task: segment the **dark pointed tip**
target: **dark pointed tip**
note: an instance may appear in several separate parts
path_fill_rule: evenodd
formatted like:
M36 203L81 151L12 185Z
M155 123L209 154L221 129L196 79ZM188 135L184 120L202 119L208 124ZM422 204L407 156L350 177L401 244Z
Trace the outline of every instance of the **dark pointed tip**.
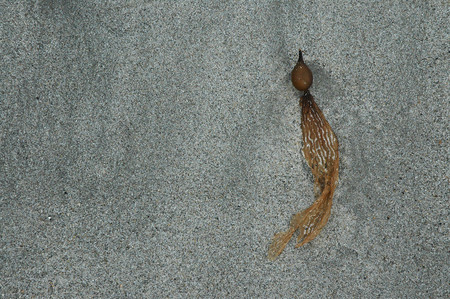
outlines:
M300 48L299 51L299 57L298 62L304 63L303 58L302 50Z

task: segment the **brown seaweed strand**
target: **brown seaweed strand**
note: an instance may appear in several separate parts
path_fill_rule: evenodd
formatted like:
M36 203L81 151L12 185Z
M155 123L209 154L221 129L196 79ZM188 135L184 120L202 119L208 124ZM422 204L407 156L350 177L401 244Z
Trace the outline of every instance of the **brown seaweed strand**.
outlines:
M306 160L312 171L315 183L314 188L316 200L309 208L299 212L292 217L288 231L277 233L274 237L269 249L268 258L273 260L282 252L293 235L298 229L299 233L296 247L302 246L314 239L320 232L327 222L331 213L332 199L338 178L338 166L339 162L338 149L338 141L330 126L319 107L318 107L308 90L301 98L300 103L302 110L301 124L303 139L303 153Z

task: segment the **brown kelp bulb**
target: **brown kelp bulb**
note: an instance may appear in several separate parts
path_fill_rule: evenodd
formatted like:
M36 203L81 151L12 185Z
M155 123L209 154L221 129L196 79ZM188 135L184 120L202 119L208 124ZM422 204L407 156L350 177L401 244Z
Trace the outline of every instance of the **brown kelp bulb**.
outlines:
M308 66L304 63L301 50L299 50L299 57L298 61L293 70L291 73L291 80L295 88L301 91L305 91L309 89L309 88L312 84L313 80L313 76L311 71Z

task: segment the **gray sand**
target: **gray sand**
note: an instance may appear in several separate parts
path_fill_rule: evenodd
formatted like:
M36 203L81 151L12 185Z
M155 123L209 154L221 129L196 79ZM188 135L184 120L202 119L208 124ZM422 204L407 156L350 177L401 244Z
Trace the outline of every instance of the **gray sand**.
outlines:
M449 80L449 5L444 1L354 1L350 3L326 1L268 1L256 2L190 1L43 1L1 1L0 188L0 295L5 298L90 298L197 298L277 297L292 298L449 298L449 282ZM313 178L301 154L299 93L290 83L289 74L296 61L298 48L303 48L305 60L315 74L311 91L340 141L340 178L329 223L316 239L298 250L292 241L276 262L267 260L267 248L274 233L287 228L291 215L313 203Z

